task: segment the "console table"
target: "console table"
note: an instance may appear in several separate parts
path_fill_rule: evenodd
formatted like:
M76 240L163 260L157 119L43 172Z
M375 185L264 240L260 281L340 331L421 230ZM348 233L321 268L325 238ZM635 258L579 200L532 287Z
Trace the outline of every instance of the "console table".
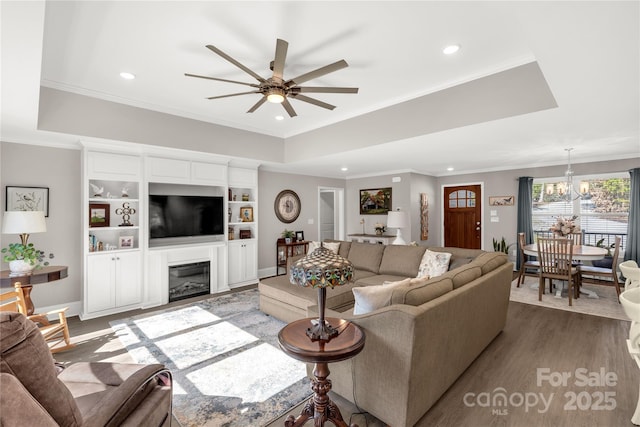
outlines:
M27 308L27 315L32 315L35 311L33 302L30 296L33 285L37 284L46 283L62 279L68 276L68 266L45 266L45 267L34 269L31 273L19 276L11 276L9 270L0 271L0 287L14 287L18 286L22 288L25 299L25 304Z
M307 255L308 249L309 241L301 241L289 243L285 243L284 239L280 238L277 240L276 261L276 276L283 274L287 274L287 267L288 259L294 256L303 255ZM283 273L279 273L281 268L285 270Z
M365 334L358 326L348 321L336 318L325 318L340 333L328 341L313 341L307 336L306 331L317 319L305 318L286 325L278 334L278 338L281 349L291 357L303 362L315 364L313 372L314 377L311 381L314 394L305 404L301 414L296 419L291 414L285 422L285 427L298 427L303 425L310 419L314 419L314 426L321 427L327 420L337 427L349 427L344 421L338 407L330 399L327 395L331 389L331 381L327 379L329 375L328 363L350 359L356 355L363 349L365 342ZM353 423L351 427L359 427Z
M386 245L391 245L394 240L396 239L396 235L388 235L366 234L349 234L348 236L350 241L362 242L367 243L374 243Z

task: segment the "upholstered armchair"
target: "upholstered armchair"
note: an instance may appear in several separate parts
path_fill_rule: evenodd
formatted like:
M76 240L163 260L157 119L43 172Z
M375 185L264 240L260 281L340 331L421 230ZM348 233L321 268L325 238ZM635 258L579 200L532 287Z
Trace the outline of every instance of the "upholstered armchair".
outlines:
M8 427L29 425L54 426L170 426L171 418L172 389L170 372L159 364L148 365L94 362L90 363L76 363L60 371L56 366L48 347L36 325L22 314L14 312L1 312L0 317L0 404L0 425Z

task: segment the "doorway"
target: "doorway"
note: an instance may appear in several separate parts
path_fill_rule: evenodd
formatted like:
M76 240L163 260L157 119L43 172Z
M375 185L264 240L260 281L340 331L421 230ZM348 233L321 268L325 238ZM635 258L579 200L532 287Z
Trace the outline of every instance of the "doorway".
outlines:
M443 206L444 246L474 249L481 249L482 243L482 186L478 184L465 185L446 187L443 188Z
M319 241L323 241L327 239L344 240L345 236L344 223L344 189L340 188L323 187L319 187L318 200L319 213L318 214L318 235Z

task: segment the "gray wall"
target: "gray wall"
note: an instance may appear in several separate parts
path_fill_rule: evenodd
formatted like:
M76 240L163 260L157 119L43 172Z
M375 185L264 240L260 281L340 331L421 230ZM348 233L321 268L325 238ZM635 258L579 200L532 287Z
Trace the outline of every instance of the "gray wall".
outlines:
M411 227L402 233L406 240L429 246L441 244L441 186L473 182L484 182L485 226L484 248L492 251L491 238L504 236L509 243L515 242L517 207L488 207L488 197L498 195L517 195L517 177L532 176L538 178L563 176L566 166L549 167L451 176L437 178L413 173L402 173L346 180L280 173L258 170L259 232L258 269L263 270L275 268L276 240L285 228L304 232L307 240L318 240L318 187L345 188L346 222L346 233L362 233L361 218L365 218L365 231L372 234L374 222L386 222L386 216L359 214L359 190L381 187L393 187L393 206L410 211ZM0 202L5 210L5 185L41 186L50 188L50 215L46 220L48 232L32 235L30 239L37 247L55 254L54 264L69 266L69 277L60 281L34 286L33 297L39 307L55 306L80 301L81 297L81 192L81 152L76 150L0 142ZM283 189L292 189L299 195L302 205L301 216L293 224L283 224L276 218L273 206L276 195ZM640 159L635 159L572 165L576 175L626 171L640 165ZM429 240L420 242L419 195L422 191L429 195ZM0 247L19 240L16 235L0 235ZM490 223L490 209L496 209L501 222ZM392 183L392 177L400 177L402 182ZM2 263L2 269L8 269L7 263Z
M258 269L275 268L276 256L276 243L283 230L304 231L305 240L318 240L318 220L319 208L318 199L319 187L326 187L345 188L345 180L301 175L294 175L260 170L258 175L259 229ZM297 193L301 201L301 213L295 222L288 224L284 224L277 219L274 209L274 202L278 193L286 189L291 189ZM346 203L348 208L348 196L346 196ZM309 220L313 220L313 224L309 224Z
M437 206L438 218L441 217L442 206L440 202L442 186L446 186L480 182L484 183L484 193L482 197L484 208L484 216L483 220L484 232L483 249L493 251L492 239L504 237L508 243L515 243L517 238L517 204L518 184L517 179L522 176L530 176L536 178L563 177L567 167L563 165L561 166L539 167L526 169L512 170L441 177L437 179L438 191ZM603 173L625 172L629 170L640 166L640 158L633 159L577 164L572 164L575 176L588 175ZM489 196L504 196L512 195L516 196L516 204L512 206L489 206ZM500 222L491 222L490 210L495 210ZM441 222L439 218L437 228L441 227Z
M49 216L46 220L47 232L30 235L29 241L37 248L54 254L55 258L49 261L51 265L66 265L69 269L68 277L59 281L33 286L32 297L37 307L47 307L81 300L82 259L80 222L81 218L81 152L77 150L53 148L38 146L0 142L0 181L2 186L1 197L2 211L6 206L6 198L5 186L49 187ZM19 236L2 234L0 238L0 247L4 247L12 242L19 242ZM7 263L2 262L2 269L8 269Z

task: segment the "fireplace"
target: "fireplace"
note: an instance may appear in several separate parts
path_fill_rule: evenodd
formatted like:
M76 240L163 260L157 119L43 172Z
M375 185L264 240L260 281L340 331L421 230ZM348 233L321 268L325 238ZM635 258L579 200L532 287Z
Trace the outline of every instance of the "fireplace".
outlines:
M169 266L169 302L171 302L202 295L210 294L210 261L199 262Z

